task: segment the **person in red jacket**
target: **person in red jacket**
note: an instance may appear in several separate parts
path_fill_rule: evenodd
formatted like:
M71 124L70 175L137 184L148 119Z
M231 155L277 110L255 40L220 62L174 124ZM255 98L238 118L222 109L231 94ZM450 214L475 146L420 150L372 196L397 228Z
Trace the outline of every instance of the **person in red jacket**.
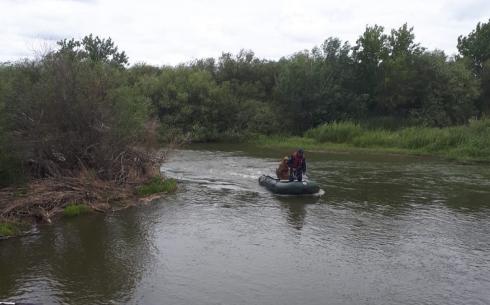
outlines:
M304 149L300 148L290 156L288 160L289 172L289 181L294 181L295 179L299 181L302 181L302 177L306 172L306 160L304 156Z

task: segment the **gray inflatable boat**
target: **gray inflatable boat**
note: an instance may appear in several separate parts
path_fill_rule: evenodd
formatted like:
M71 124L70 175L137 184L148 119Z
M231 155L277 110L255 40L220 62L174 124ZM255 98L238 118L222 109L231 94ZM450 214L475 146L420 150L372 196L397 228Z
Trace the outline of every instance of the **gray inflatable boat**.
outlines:
M259 179L259 185L266 187L270 191L275 194L288 195L305 195L318 193L320 190L319 186L313 181L296 181L290 182L286 180L282 180L276 179L270 176L262 175Z

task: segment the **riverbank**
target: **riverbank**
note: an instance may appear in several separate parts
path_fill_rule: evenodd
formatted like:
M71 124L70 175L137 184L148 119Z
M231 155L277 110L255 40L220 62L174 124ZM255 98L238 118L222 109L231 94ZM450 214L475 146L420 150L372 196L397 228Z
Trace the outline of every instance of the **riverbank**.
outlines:
M138 180L121 185L114 182L101 180L87 173L83 173L77 177L71 177L40 179L34 180L22 186L14 186L0 190L0 239L25 234L32 223L50 223L62 217L71 217L94 212L107 213L137 205L147 202L167 193L176 192L177 186L175 179L166 179L159 176Z
M447 159L462 161L490 162L490 119L471 121L468 125L442 128L411 127L393 131L380 129L367 129L356 123L348 122L325 124L306 132L303 137L271 136L261 136L248 142L251 144L266 148L281 148L302 147L308 150L325 151L364 151L380 153L389 153L423 155L441 157Z

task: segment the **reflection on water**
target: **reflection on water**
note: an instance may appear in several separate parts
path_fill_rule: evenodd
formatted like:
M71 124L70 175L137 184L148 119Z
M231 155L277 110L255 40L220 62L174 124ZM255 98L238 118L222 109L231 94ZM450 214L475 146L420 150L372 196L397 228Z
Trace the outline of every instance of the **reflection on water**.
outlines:
M320 197L316 196L277 196L276 199L281 205L286 214L285 218L290 226L298 230L302 229L305 221L306 213L306 207L310 204L315 204L320 201Z
M176 151L162 169L165 174L180 179L180 191L152 204L111 215L94 215L63 221L55 225L42 227L38 235L0 242L0 299L54 304L327 304L488 304L490 283L490 167L448 163L398 156L308 153L309 176L320 184L326 194L315 197L274 196L258 185L257 178L262 174L272 174L279 158L288 152L276 150L267 152L239 147L206 147L202 149Z
M41 299L46 304L64 303L71 304L103 303L108 300L124 301L134 288L142 273L151 261L151 252L148 248L148 233L141 222L130 213L126 213L124 218L108 217L97 215L70 220L58 226L45 226L41 228L42 233L31 237L10 240L0 245L0 267L1 273L0 296L8 296L16 301L32 302Z

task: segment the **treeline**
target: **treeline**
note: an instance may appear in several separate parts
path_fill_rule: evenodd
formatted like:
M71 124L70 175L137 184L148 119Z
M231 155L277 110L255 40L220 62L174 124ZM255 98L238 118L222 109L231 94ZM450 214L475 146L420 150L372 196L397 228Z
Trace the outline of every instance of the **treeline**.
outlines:
M101 178L124 180L129 175L120 159L135 160L133 148L152 141L147 136L157 133L162 141L188 140L193 141L239 140L258 134L302 135L305 131L326 123L342 121L354 121L369 127L394 129L405 126L443 127L468 123L469 119L482 117L490 112L490 23L479 23L473 31L457 40L458 56L450 57L438 50L428 50L416 42L414 30L406 24L387 33L382 26L368 26L353 45L336 38L329 38L321 45L275 61L257 58L253 52L244 50L235 55L225 53L217 59L209 58L178 65L158 67L142 64L129 67L126 54L118 50L112 40L89 36L80 41L72 40L60 41L58 49L38 59L0 65L0 180L9 182L17 169L36 178L73 172L83 168L93 168ZM158 125L158 132L147 129Z
M362 121L375 126L394 128L407 125L417 125L441 127L467 123L469 119L481 117L488 112L490 87L488 72L490 54L489 47L490 43L489 24L479 24L474 32L458 39L459 56L449 58L444 52L436 50L430 51L416 43L413 29L406 24L386 34L381 26L368 26L353 46L336 38L329 38L321 46L274 61L258 59L252 51L242 51L235 56L226 53L216 60L211 58L171 67L158 68L139 64L127 70L133 77L135 86L140 93L149 97L162 124L162 134L170 138L178 136L200 141L237 138L253 134L301 134L307 130L328 122L348 120Z

